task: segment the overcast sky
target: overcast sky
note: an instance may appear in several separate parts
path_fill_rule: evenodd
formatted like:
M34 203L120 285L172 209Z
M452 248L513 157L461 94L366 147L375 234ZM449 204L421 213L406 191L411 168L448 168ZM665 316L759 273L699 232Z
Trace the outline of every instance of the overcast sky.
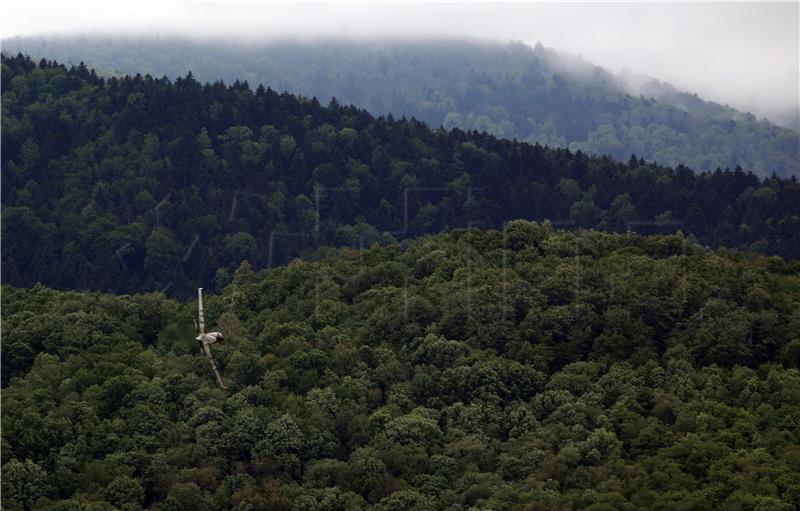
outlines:
M545 3L409 2L377 3L289 3L250 1L68 1L2 0L1 23L3 37L59 33L145 34L255 38L291 36L404 37L439 36L468 36L506 41L518 39L533 45L538 41L557 50L573 53L616 72L626 67L665 81L704 97L772 118L788 111L800 112L800 0L789 2L648 3L640 2Z

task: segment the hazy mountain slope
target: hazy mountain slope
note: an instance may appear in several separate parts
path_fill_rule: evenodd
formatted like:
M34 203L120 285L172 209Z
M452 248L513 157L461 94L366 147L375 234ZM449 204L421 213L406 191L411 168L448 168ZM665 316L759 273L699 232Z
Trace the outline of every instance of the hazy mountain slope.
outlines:
M12 380L3 387L3 508L12 510L38 503L35 509L268 510L366 510L565 509L622 510L725 509L790 511L800 505L798 413L800 409L800 342L797 337L800 272L767 259L748 260L739 254L714 254L677 236L653 237L558 232L541 225L514 221L503 232L468 230L413 241L406 246L343 251L318 262L299 262L256 274L243 266L221 296L207 298L208 323L226 334L225 350L214 350L231 391L220 391L192 336L196 303L181 304L158 295L119 296L3 287L3 377Z
M177 39L75 38L20 38L4 41L4 52L24 51L34 56L78 64L82 60L106 73L166 75L174 78L192 71L201 81L223 79L229 84L238 79L316 97L326 103L331 96L378 114L412 115L434 126L484 130L501 137L533 141L627 159L631 153L669 165L683 164L699 170L741 166L760 175L800 175L800 148L798 133L679 91L654 81L639 83L637 89L662 101L629 95L630 83L578 58L540 47L532 48L519 44L504 45L463 41L431 41L412 43L318 41L313 43L278 42L267 44L238 45Z
M368 246L464 226L499 226L514 218L549 219L561 226L656 233L681 230L714 247L721 245L793 258L800 256L800 185L796 180L760 179L741 170L698 175L684 167L672 169L635 159L626 163L472 133L430 129L420 122L375 118L364 110L333 104L324 108L315 101L244 86L203 85L189 77L172 81L147 78L101 79L84 67L67 69L51 63L41 67L25 58L2 59L2 104L3 282L26 287L40 281L54 287L131 292L156 289L187 297L197 285L222 287L241 260L248 259L257 267L269 266L324 245Z

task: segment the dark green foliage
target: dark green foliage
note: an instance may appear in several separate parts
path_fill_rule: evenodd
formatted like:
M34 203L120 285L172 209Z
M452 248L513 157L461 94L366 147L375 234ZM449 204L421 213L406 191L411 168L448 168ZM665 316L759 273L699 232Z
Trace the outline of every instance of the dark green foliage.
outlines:
M292 41L261 43L233 44L222 41L201 42L177 38L80 37L15 38L3 41L4 49L69 62L86 62L110 75L141 73L176 78L192 71L201 81L240 80L327 100L334 96L342 104L354 104L374 113L413 116L431 125L489 132L499 137L512 138L627 160L631 153L671 166L683 165L702 171L741 165L761 177L800 175L800 141L796 117L789 130L677 89L656 80L624 75L616 76L577 57L557 52L538 44L533 48L515 41L507 45L463 40L410 42L372 40L367 43L332 40L305 43Z
M4 501L9 505L14 506L27 511L31 509L36 502L47 493L47 473L40 466L28 459L24 462L13 459L3 465L2 470L3 479L2 484Z
M398 245L362 250L342 249L309 261L256 272L243 265L221 294L207 296L208 324L226 333L226 349L216 353L230 390L220 391L186 324L195 314L196 302L178 303L159 294L124 296L3 287L4 341L26 357L3 357L3 442L3 509L302 510L534 509L651 510L693 509L792 510L800 506L798 413L800 409L799 337L800 267L775 258L706 249L681 237L555 231L550 225L513 221L502 231L463 229Z
M174 81L138 76L103 80L84 66L70 68L20 57L2 58L3 106L2 154L3 240L3 281L23 287L40 282L52 287L120 292L162 291L173 296L191 296L198 285L218 290L230 283L242 260L260 268L282 264L303 253L312 258L323 257L327 245L369 246L465 226L499 227L511 218L551 219L556 225L647 233L683 232L712 247L724 246L792 258L800 256L800 187L795 178L761 180L739 169L696 175L686 167L668 168L634 158L627 163L503 139L475 132L432 130L417 121L374 117L364 111L334 103L324 108L319 102L242 84L200 84L191 75ZM339 291L349 298L378 283L402 287L407 276L389 262L352 277ZM510 228L506 240L513 248L532 241L529 251L541 252L540 232ZM32 353L15 340L3 343L11 363L30 364ZM428 253L414 270L417 276L453 271ZM415 316L427 315L429 296L406 303ZM399 325L365 318L382 335L393 336ZM571 277L557 270L547 287L568 289ZM404 301L394 290L363 298L383 303ZM484 333L452 316L453 328L471 328L470 336ZM573 245L554 239L561 255L573 252ZM322 307L318 313L332 317L337 313ZM487 343L504 342L499 338L483 337ZM418 333L421 326L406 325Z
M123 511L141 509L142 503L144 499L144 493L140 484L134 479L128 476L121 476L110 482L105 491L105 498L117 508Z

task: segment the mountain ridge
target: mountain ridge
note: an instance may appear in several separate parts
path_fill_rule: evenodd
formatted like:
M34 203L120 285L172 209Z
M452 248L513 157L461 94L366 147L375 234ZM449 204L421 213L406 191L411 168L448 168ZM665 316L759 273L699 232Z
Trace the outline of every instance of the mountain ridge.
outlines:
M724 246L794 259L800 255L800 186L796 179L761 179L740 169L697 174L682 166L674 169L633 157L626 162L497 138L485 133L430 128L420 121L375 117L361 109L332 102L325 108L318 101L245 85L201 84L190 76L173 81L139 76L105 80L86 67L69 68L50 62L35 63L23 56L3 59L3 238L16 240L3 248L3 281L25 287L41 281L53 287L123 291L163 290L182 296L192 294L197 282L214 282L218 290L226 283L241 260L248 259L259 269L325 246L386 244L433 232L473 225L496 228L515 218L545 220L577 229L663 233L679 229L712 247Z
M702 171L741 165L764 177L774 172L779 176L800 175L800 134L721 105L704 101L655 80L645 81L647 90L665 102L631 94L623 78L574 56L562 54L541 45L533 47L517 42L507 44L445 40L432 47L410 42L362 44L339 42L208 43L173 37L159 39L135 38L14 39L6 41L5 50L25 49L48 58L77 63L81 60L112 73L134 74L138 72L175 78L191 71L202 81L246 81L326 100L331 97L365 108L373 113L414 116L434 126L484 130L498 136L579 149L590 154L609 154L620 160L632 154L673 166L682 164Z

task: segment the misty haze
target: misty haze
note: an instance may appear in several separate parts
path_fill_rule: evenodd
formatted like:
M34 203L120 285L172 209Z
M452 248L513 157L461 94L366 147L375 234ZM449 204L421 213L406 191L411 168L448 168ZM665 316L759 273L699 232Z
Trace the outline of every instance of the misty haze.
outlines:
M800 101L798 97L800 3L501 3L47 2L2 4L1 222L2 509L26 511L417 511L682 510L790 511L800 509L798 409L800 404Z
M389 39L469 38L505 43L513 39L534 46L537 42L561 52L578 55L615 73L628 69L670 83L683 91L699 94L702 98L767 117L780 125L797 126L800 109L800 29L800 4L792 2L668 3L590 3L436 4L403 3L366 5L357 3L300 4L251 2L239 5L226 2L188 3L151 1L80 4L44 0L25 2L9 1L4 4L5 17L0 22L4 38L38 35L111 35L173 37L189 37L196 40L224 38L247 42L292 38L314 39L335 37L360 40Z

